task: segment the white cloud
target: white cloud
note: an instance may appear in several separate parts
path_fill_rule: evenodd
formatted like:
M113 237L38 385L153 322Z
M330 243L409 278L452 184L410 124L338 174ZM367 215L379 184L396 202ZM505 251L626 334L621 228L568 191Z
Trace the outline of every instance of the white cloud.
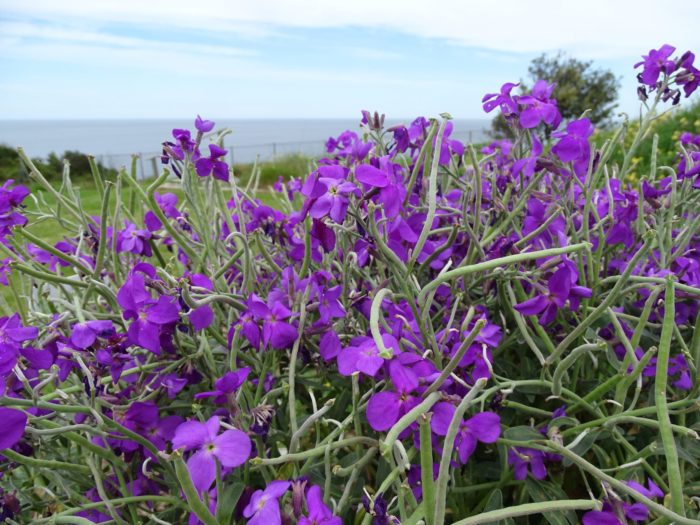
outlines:
M700 43L697 33L697 22L700 18L700 1L682 0L669 5L652 0L589 0L585 2L558 0L500 0L496 2L465 0L434 0L430 2L399 0L355 0L351 2L334 2L326 0L287 1L283 0L209 0L205 3L173 0L34 0L27 2L0 0L0 8L6 16L30 16L36 19L94 23L99 25L116 22L191 29L214 32L233 32L253 37L267 35L285 28L314 28L359 27L389 29L422 37L443 39L462 45L507 52L534 52L565 48L581 56L614 58L633 56L666 42L687 48Z
M165 51L171 53L186 52L196 54L236 57L245 56L253 56L257 54L255 50L216 45L204 45L162 40L154 40L114 35L102 32L82 30L67 26L40 24L29 22L16 22L6 21L0 23L0 34L4 35L0 43L0 49L9 48L19 43L23 39L29 39L33 42L61 42L89 47L93 45L144 52Z

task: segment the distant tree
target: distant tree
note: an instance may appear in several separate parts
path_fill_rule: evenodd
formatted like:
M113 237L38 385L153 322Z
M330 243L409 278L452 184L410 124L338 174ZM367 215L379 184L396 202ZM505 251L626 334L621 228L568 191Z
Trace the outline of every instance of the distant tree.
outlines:
M587 117L596 127L605 128L611 123L613 113L617 105L617 98L620 81L611 70L593 68L593 61L584 61L568 56L562 51L553 56L542 55L532 60L528 69L529 81L533 83L540 78L556 85L553 95L557 100L560 113L565 121L578 118L588 109ZM500 113L492 122L492 134L496 136L508 135L509 129ZM521 90L528 91L527 81L521 81Z

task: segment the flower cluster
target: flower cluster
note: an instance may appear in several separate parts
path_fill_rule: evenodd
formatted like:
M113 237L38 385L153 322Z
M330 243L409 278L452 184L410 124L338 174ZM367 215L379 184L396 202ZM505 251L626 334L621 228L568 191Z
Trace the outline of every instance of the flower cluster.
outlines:
M98 188L105 205L93 218L65 187L55 191L62 204L55 210L20 209L27 188L9 183L2 186L2 283L8 286L0 332L0 516L21 522L76 522L304 525L444 523L488 511L472 522L495 522L530 513L551 512L567 522L610 523L653 519L687 523L700 479L697 463L700 290L700 139L684 133L676 166L662 166L634 187L625 182L630 160L648 132L651 117L644 116L622 167L608 160L622 145L620 135L600 147L588 118L563 122L551 83L539 80L529 92L516 95L511 82L483 99L484 111L502 110L514 137L477 148L459 141L450 118L417 120L385 129L383 115L364 112L360 129L332 137L304 180L278 180L273 192L256 194L254 181L243 180L225 163L226 149L213 121L197 117L193 130L175 129L163 148L164 174L145 187L125 172L119 181L140 195L139 206L116 207L110 184ZM695 89L697 76L691 53L672 59L673 47L665 46L644 56L640 78L655 104ZM25 227L37 216L53 219L65 237L52 244ZM182 182L176 191L159 192L171 174ZM38 185L50 189L38 170L30 170ZM629 480L650 476L646 487ZM669 506L654 503L667 494Z

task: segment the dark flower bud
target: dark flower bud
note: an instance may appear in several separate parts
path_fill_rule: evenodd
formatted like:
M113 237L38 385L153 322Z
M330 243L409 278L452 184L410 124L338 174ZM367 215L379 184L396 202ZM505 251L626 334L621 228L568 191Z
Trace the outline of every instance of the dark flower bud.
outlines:
M270 424L275 413L275 411L272 405L260 405L251 410L251 415L253 418L253 422L250 428L251 431L260 436L266 437L269 431Z
M639 86L637 89L637 93L640 100L644 102L648 100L648 95L645 86Z
M301 477L291 482L293 515L298 519L303 511L303 506L306 500L305 494L305 490L308 484L308 479L305 477Z
M3 522L8 519L12 519L21 511L20 503L14 492L12 493L6 493L2 494L2 499L0 499L0 522Z

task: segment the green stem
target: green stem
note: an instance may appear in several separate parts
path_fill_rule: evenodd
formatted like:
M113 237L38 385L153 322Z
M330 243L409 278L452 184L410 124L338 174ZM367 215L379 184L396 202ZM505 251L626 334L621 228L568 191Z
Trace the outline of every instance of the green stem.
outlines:
M438 479L436 484L435 507L433 525L443 525L445 516L447 492L447 487L449 479L450 469L456 436L461 427L465 412L472 404L475 397L483 388L487 382L487 378L480 378L475 384L469 392L462 400L458 406L449 425L447 434L445 438L439 470Z
M420 435L421 486L422 488L422 499L424 503L426 521L426 525L433 525L434 514L435 510L435 486L433 476L433 460L432 435L430 423L431 413L421 415L419 423Z
M427 193L428 209L425 221L417 242L412 251L408 266L409 270L413 267L425 244L430 234L432 228L437 206L437 176L439 167L440 153L443 136L448 120L444 118L439 129L434 149L429 177L429 184Z
M592 500L559 500L557 501L551 501L532 503L528 503L482 513L453 523L453 525L478 525L491 522L498 523L503 520L521 516L527 516L535 514L545 514L549 512L559 512L561 513L574 510L599 510L602 506L599 502Z
M635 269L638 261L646 254L651 245L653 239L653 235L648 235L642 247L638 250L627 264L627 266L613 288L602 302L563 339L547 359L546 364L550 365L578 338L613 304L621 292L627 280Z
M659 432L662 442L667 465L668 477L671 496L671 508L681 516L685 516L685 512L683 500L683 481L681 477L678 454L670 420L666 395L670 349L673 336L673 328L675 324L675 294L673 281L669 275L666 282L665 303L663 323L656 366L655 385L655 400L659 425Z
M393 351L385 347L382 336L379 327L379 322L381 306L384 299L387 295L391 296L392 292L388 289L384 288L376 292L371 304L369 321L371 334L378 349L380 357L390 360L393 355Z
M549 449L565 457L600 481L606 482L614 489L618 492L622 493L642 503L651 510L670 519L680 525L700 525L700 520L687 518L684 516L673 511L645 496L625 483L607 474L573 452L563 446L548 440L545 446L540 446L533 444L527 445L533 448L546 451Z
M11 449L0 450L0 454L5 456L12 461L35 468L42 469L55 469L70 470L82 473L83 474L90 475L91 473L90 469L84 465L59 461L41 459L25 456L16 452Z
M435 392L426 397L422 402L407 413L395 423L393 427L389 430L385 439L380 446L380 450L383 456L388 456L392 452L394 444L400 434L424 414L429 411L432 407L441 397L439 393Z
M423 395L425 397L437 391L443 383L451 374L459 364L466 353L480 332L487 323L486 319L478 319L472 329L455 354L444 368L440 375L431 386L427 389Z
M419 304L426 308L426 299L431 292L447 281L482 271L491 270L498 267L508 265L580 251L588 247L589 243L579 243L563 247L529 252L512 255L458 268L444 273L439 276L424 287L419 294L418 299Z
M193 484L187 467L180 454L175 454L173 458L175 466L175 472L188 504L193 513L206 525L219 525L216 519L211 513L199 496L196 489Z
M562 390L562 380L563 376L566 372L574 363L578 359L580 355L597 350L605 349L607 343L599 343L597 344L585 344L576 348L560 362L556 368L552 378L552 394L557 397L561 396Z

